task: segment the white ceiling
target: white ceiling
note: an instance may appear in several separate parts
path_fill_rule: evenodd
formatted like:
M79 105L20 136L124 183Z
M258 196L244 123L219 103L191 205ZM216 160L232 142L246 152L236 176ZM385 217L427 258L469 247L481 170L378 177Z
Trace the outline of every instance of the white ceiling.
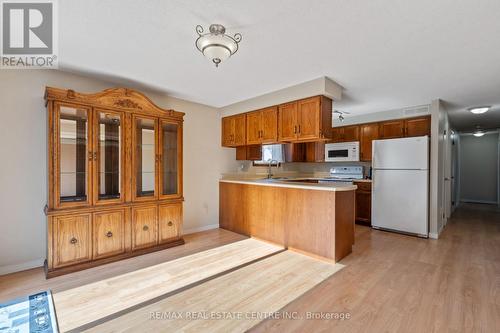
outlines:
M322 76L333 79L345 88L344 99L334 107L354 115L429 103L432 99L440 98L447 102L453 124L466 127L479 118L467 118L467 112L459 112L466 107L479 104L500 105L500 0L424 0L412 1L390 0L263 0L241 1L229 0L184 1L148 0L59 0L60 19L59 32L60 68L69 70L85 72L118 80L129 80L165 91L174 96L214 106L220 107ZM243 36L238 53L217 69L201 55L194 45L196 37L195 26L199 23L207 29L210 23L222 23L229 34L240 32Z

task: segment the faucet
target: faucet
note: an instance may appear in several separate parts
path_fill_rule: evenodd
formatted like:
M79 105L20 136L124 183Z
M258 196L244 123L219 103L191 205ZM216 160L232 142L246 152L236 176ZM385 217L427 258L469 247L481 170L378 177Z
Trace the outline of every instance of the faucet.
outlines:
M278 168L279 168L280 164L280 162L276 160L272 159L269 159L268 162L268 171L267 178L270 179L271 179L273 175L272 176L271 168L274 161L276 163Z

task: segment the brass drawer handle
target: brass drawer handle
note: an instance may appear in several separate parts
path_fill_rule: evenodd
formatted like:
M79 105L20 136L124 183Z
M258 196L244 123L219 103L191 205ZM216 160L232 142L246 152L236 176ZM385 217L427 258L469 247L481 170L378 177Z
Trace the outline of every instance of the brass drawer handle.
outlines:
M70 239L70 243L73 244L75 244L79 241L74 237Z
M149 227L146 225L143 226L143 231L145 231L149 230Z
M106 234L106 238L107 237L109 238L113 236L113 233L110 231L109 230Z
M172 221L170 221L166 224L169 226L172 226L173 225Z

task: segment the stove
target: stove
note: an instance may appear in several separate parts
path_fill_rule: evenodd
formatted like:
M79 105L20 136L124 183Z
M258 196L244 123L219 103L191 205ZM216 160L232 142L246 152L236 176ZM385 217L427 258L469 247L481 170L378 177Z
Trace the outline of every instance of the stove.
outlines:
M330 169L330 176L323 179L320 181L327 182L339 182L352 183L353 180L364 179L363 172L363 166L344 166L342 167L334 167Z

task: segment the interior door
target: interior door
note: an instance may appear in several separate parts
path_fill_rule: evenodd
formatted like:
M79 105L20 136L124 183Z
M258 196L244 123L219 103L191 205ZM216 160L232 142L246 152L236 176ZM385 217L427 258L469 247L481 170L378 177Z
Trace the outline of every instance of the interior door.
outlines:
M296 141L298 133L297 118L297 102L293 102L285 104L279 106L278 115L279 141Z
M177 198L182 196L182 144L182 126L177 122L166 120L160 120L159 143L159 185L160 183L159 195L161 199L172 198Z
M319 138L320 134L320 99L317 97L307 99L298 101L298 138L302 140L312 139Z
M134 115L132 119L132 197L133 201L147 201L157 199L158 195L157 183L158 167L158 153L157 149L158 135L158 120L153 117Z
M122 112L113 111L102 109L96 109L94 115L94 125L93 129L94 139L94 151L96 154L93 167L94 174L93 179L93 194L94 204L98 205L103 204L112 204L124 202L125 174L125 163L123 163L125 154L124 135L124 116Z
M261 111L261 142L264 143L273 143L277 142L278 138L277 131L278 123L277 125L278 119L278 114L277 107L271 107L265 109Z
M54 195L56 208L83 206L88 205L92 202L91 198L92 190L92 163L95 157L92 147L92 115L91 108L73 104L56 102L54 117L55 153L54 176L55 180Z
M246 134L247 138L246 143L250 145L253 144L258 144L262 141L261 137L262 111L253 111L255 112L250 112L246 114Z

